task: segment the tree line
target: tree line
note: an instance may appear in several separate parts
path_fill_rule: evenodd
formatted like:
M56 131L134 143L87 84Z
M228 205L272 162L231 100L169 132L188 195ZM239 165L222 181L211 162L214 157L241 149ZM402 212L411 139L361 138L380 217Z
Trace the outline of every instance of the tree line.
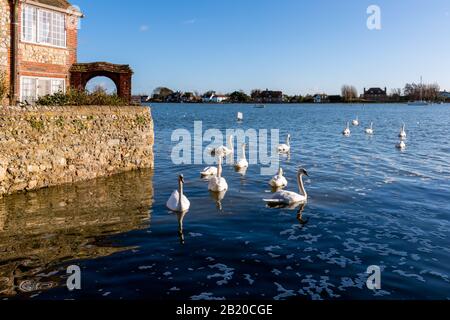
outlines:
M147 101L154 102L189 102L193 103L202 102L204 98L210 97L216 95L227 96L226 102L231 103L254 103L258 102L258 98L263 91L254 88L249 95L244 90L239 90L225 94L219 94L212 90L210 90L202 94L195 92L187 92L175 91L166 87L157 87ZM399 88L395 88L386 94L385 102L404 102L417 100L436 101L442 101L447 99L440 96L440 87L437 83L431 84L425 84L407 83L403 89ZM364 98L364 91L360 94L355 86L346 84L342 86L340 95L331 95L321 94L324 98L324 102L342 102L347 103L362 102L366 101ZM311 103L315 102L316 94L296 95L290 95L282 94L282 103Z

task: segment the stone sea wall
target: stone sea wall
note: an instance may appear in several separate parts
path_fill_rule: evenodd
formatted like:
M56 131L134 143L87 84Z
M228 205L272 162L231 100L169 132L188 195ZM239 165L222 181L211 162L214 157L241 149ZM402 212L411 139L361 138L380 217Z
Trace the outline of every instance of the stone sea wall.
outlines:
M90 106L88 107L31 107L26 109L12 107L0 108L0 196L25 191L63 184L77 182L143 168L153 168L153 122L149 108L141 107L122 107Z

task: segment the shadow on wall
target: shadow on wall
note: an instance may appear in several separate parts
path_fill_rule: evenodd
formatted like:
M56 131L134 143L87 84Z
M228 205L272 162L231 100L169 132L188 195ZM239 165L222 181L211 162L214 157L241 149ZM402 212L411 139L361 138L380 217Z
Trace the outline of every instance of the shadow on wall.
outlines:
M66 281L60 277L66 274L63 263L73 260L93 259L132 249L127 247L117 247L107 237L149 227L153 200L153 170L149 170L134 171L71 185L59 186L27 193L13 195L0 200L0 296L14 296L18 294L29 294L59 286ZM56 274L44 279L43 274Z

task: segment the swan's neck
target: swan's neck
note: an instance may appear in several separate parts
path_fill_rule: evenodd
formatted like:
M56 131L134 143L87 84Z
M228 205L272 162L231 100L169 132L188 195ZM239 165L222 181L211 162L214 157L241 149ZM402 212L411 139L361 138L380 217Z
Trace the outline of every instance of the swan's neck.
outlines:
M220 178L221 178L222 174L222 162L221 157L219 157L218 168L217 173L217 177Z
M229 139L229 146L230 150L233 150L234 149L233 140L233 136L230 136Z
M246 148L244 145L242 148L242 160L246 160Z
M290 146L290 138L288 135L287 141L286 145L287 143L287 146Z
M298 178L298 184L299 190L306 199L307 195L304 185L302 175L299 175Z
M180 199L183 195L183 183L180 179L179 181L179 191L178 189L180 197Z
M283 177L283 170L280 168L278 172L278 176L281 177Z

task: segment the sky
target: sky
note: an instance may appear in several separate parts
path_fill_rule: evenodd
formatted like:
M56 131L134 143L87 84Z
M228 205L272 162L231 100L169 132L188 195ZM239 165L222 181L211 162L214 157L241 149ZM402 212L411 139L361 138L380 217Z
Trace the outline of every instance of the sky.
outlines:
M204 92L211 89L224 94L240 89L249 92L254 88L280 90L288 94L326 93L339 95L342 84L354 85L361 94L364 87L403 88L406 83L419 82L422 75L425 83L439 83L442 89L450 90L450 1L443 0L275 0L73 0L72 4L78 6L85 15L80 24L78 62L105 61L130 65L134 71L133 94L151 93L156 87L165 86L175 90ZM367 7L377 5L381 10L381 30L369 30L367 26Z

